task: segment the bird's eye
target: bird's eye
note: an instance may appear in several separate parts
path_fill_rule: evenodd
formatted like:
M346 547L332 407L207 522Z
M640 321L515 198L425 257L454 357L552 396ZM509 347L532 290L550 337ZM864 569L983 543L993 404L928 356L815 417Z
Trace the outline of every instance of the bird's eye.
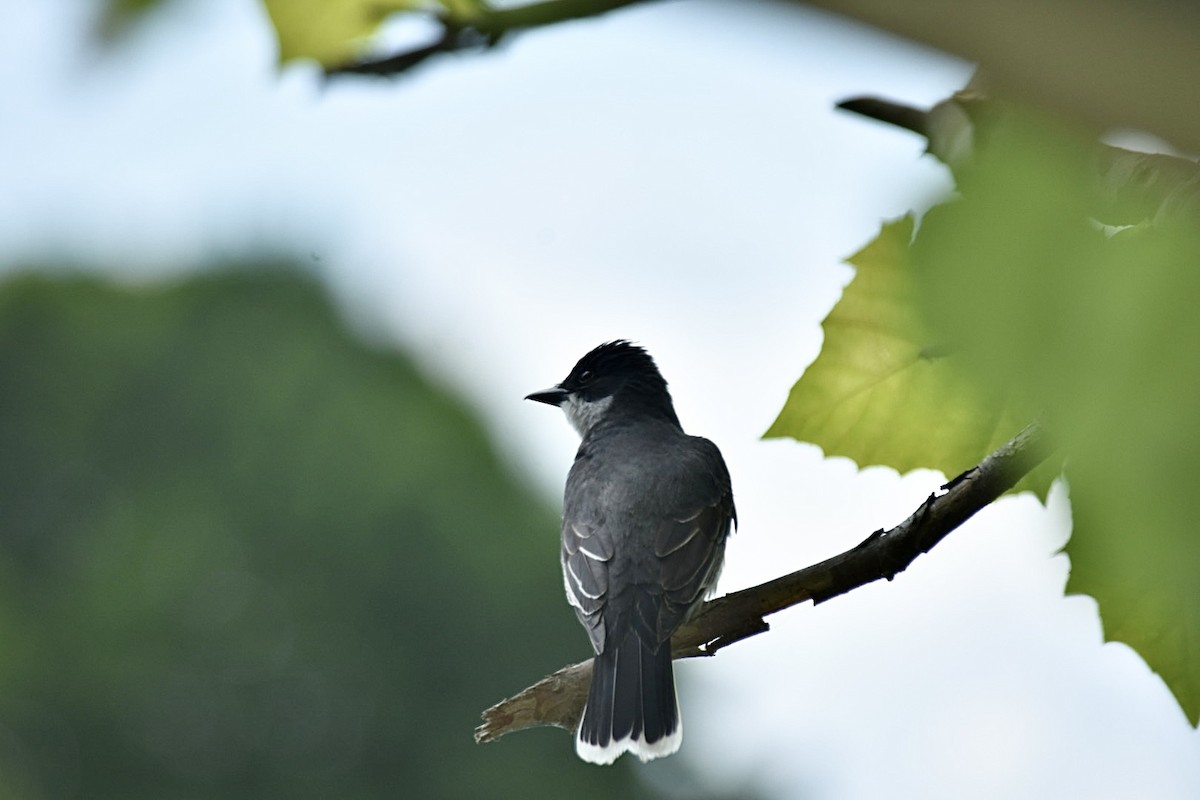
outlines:
M579 383L587 383L591 381L593 377L593 373L589 370L584 370L579 376Z

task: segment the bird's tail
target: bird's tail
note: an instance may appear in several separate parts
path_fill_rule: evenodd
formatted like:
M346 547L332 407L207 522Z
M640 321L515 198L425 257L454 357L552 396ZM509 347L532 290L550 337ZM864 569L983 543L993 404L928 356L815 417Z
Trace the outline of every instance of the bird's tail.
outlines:
M611 644L594 658L592 678L587 702L576 738L576 753L587 762L609 765L624 752L632 752L644 761L672 754L678 750L682 740L682 730L675 690L669 640L653 649L642 641L632 631L617 645Z

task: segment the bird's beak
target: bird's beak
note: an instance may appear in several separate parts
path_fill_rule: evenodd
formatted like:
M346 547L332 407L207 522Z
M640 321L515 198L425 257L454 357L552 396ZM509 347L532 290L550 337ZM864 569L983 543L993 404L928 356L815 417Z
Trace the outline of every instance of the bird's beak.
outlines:
M561 406L567 399L569 393L559 385L554 387L527 395L525 399L543 403L554 406Z

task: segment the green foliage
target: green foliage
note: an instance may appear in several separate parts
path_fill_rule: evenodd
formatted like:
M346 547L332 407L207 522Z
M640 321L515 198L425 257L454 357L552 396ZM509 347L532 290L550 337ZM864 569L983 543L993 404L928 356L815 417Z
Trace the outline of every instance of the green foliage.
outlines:
M1200 228L1196 224L1195 182L1163 181L1142 169L1107 172L1103 186L1096 179L1096 149L1084 139L1049 122L1013 112L993 119L976 136L974 157L956 166L961 196L926 213L911 246L912 222L907 218L886 226L877 239L851 259L857 274L824 324L826 340L820 355L797 384L768 435L789 435L865 464L885 464L902 471L923 466L953 474L977 462L1036 415L1042 417L1068 459L1075 529L1066 550L1073 565L1067 591L1087 593L1097 599L1107 638L1128 643L1164 678L1193 724L1200 723L1200 560L1200 495L1193 487L1200 470L1200 431L1194 405L1200 394L1200 341ZM1132 194L1144 221L1115 235L1088 221L1091 215L1130 215ZM1053 463L1036 470L1023 485L1043 494L1058 467ZM1195 170L1181 163L1174 171L1193 176Z
M885 225L876 239L848 260L856 274L822 325L826 337L821 352L794 387L782 411L765 436L786 436L820 445L827 455L846 456L860 465L887 465L903 473L918 468L936 468L951 477L970 467L1016 434L1031 419L1032 413L1004 391L986 391L960 371L962 358L941 344L928 330L919 313L916 280L908 251L914 224L910 216ZM1035 488L1043 499L1056 472L1052 464L1035 471L1018 488Z
M963 197L929 213L913 246L925 317L944 340L953 341L979 383L1038 403L1067 455L1076 529L1066 549L1073 565L1068 590L1096 597L1108 638L1129 642L1167 682L1193 724L1200 722L1200 542L1194 521L1200 517L1200 495L1193 484L1200 471L1200 427L1196 423L1196 399L1200 394L1200 320L1195 308L1200 292L1200 234L1185 202L1178 211L1109 237L1085 219L1098 202L1092 191L1092 150L1084 141L1045 122L1015 116L992 134L986 151L960 180Z
M588 650L564 599L558 574L555 518L505 473L479 426L461 406L434 389L399 354L366 347L345 331L323 294L307 281L276 271L226 274L164 288L118 288L92 279L17 278L0 287L0 741L0 796L25 800L73 796L138 798L599 797L640 795L626 764L600 771L579 762L562 732L531 733L482 747L470 735L482 709Z

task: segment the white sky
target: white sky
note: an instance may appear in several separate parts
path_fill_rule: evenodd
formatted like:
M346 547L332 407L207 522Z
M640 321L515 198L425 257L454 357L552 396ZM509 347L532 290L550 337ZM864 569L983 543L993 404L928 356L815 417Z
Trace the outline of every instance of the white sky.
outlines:
M742 527L729 546L723 589L741 588L827 557L904 518L942 479L929 472L906 476L823 457L814 446L758 439L821 344L819 324L851 273L839 260L864 244L884 220L927 205L948 183L916 138L832 110L834 102L861 93L932 104L966 82L969 65L820 15L766 4L657 3L521 36L490 54L444 59L402 80L321 82L311 65L275 71L272 36L261 8L250 0L183 0L153 20L121 50L101 57L84 49L80 2L12 3L0 28L0 260L76 259L141 281L207 258L286 246L327 275L360 328L410 347L435 379L461 393L483 414L503 454L555 500L576 444L565 419L520 398L561 379L580 355L600 341L625 336L648 346L671 384L684 426L719 443L733 473ZM1069 512L1060 491L1046 512L1029 497L1002 500L893 581L773 617L772 632L680 668L687 737L682 756L716 786L759 785L779 798L1200 798L1200 740L1160 681L1124 645L1102 645L1093 601L1062 597ZM650 780L670 774L655 764Z

